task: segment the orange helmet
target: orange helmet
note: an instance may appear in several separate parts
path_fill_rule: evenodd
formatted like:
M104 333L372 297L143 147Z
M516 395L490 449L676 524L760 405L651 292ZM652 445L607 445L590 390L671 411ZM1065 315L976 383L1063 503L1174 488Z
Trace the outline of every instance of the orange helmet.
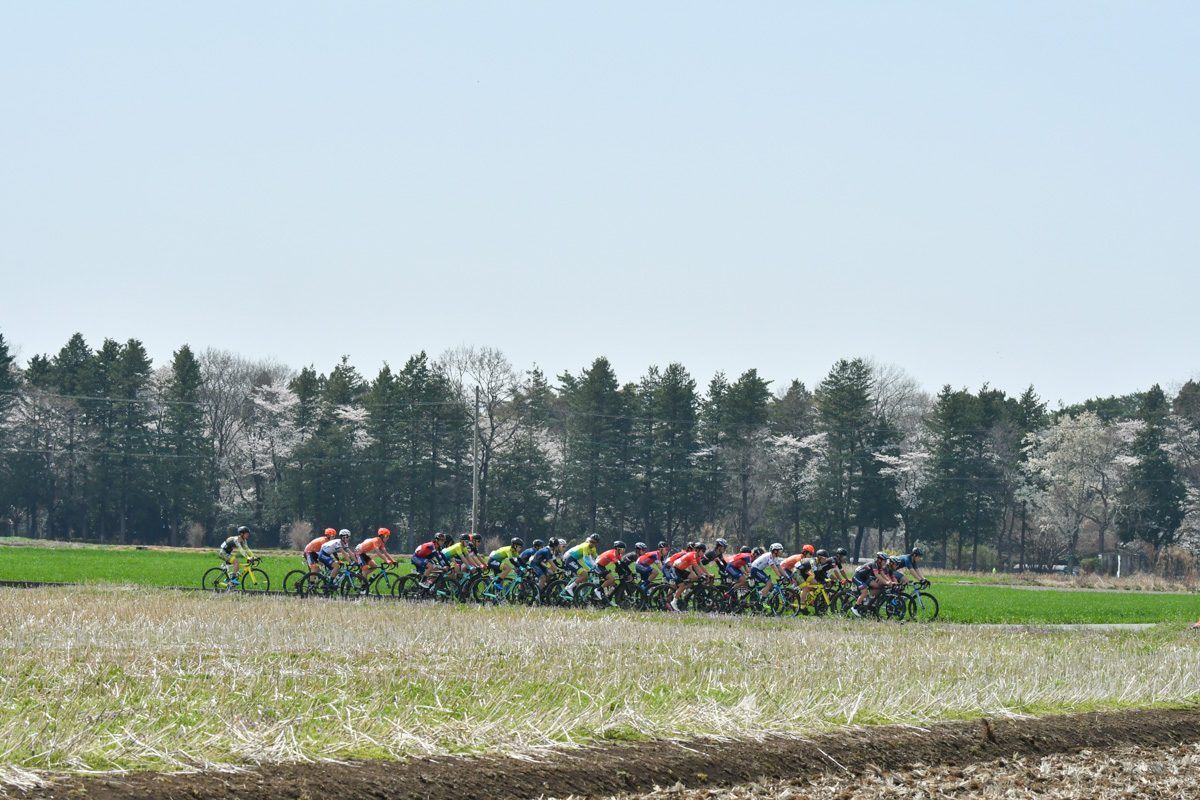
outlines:
M812 544L807 544L802 547L802 552L806 554L811 555L815 553L815 549Z
M329 538L337 537L337 531L332 528L325 528L324 535Z
M389 537L391 533L389 529L382 527L378 529L378 536L385 539Z

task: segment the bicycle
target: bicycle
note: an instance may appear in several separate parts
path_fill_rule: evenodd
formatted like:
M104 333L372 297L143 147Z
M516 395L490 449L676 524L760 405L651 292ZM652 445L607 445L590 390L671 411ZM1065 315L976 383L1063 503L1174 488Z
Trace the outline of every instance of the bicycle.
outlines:
M937 618L939 611L938 601L933 595L923 590L930 585L929 580L923 580L918 583L912 585L912 589L905 590L904 594L908 599L907 610L909 619L919 622L932 622Z
M212 567L203 574L201 584L203 590L212 591L225 591L240 590L244 592L268 592L270 587L269 576L263 571L255 566L262 561L261 557L254 556L247 559L245 564L236 575L230 575L227 565Z

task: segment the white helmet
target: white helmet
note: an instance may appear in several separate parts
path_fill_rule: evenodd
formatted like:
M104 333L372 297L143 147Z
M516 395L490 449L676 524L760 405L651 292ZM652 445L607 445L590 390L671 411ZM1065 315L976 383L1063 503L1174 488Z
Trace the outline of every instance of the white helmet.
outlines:
M352 533L347 529L343 529L339 531L339 537L345 539L349 539Z
M780 543L772 543L770 546L770 551L772 552L783 551L783 545Z

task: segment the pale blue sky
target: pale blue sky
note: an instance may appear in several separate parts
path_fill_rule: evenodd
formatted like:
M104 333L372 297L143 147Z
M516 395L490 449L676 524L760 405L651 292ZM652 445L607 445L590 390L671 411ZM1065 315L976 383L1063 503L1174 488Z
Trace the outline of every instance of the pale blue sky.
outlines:
M929 388L989 383L1015 394L1032 382L1051 404L1166 384L1200 374L1200 3L434 3L10 3L0 5L0 331L23 355L55 351L78 329L96 347L104 337L142 339L160 364L183 342L329 370L344 353L370 378L382 364L464 343L500 347L517 366L577 371L603 353L629 381L653 364L681 361L704 386L718 368L734 376L752 366L781 386L795 376L815 386L836 358L865 355L900 365Z

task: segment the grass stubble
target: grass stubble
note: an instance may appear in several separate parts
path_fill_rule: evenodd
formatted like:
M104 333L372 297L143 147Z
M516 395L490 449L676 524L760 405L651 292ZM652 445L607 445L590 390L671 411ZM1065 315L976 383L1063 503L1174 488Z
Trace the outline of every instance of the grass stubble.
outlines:
M947 625L902 627L848 622L768 621L505 608L496 609L170 593L145 589L94 586L36 590L0 589L0 766L11 781L30 769L82 771L221 768L253 764L496 751L522 752L603 741L706 736L736 738L810 734L842 726L1135 707L1192 705L1200 700L1200 648L1190 631L1164 628L1132 632L1016 632Z

